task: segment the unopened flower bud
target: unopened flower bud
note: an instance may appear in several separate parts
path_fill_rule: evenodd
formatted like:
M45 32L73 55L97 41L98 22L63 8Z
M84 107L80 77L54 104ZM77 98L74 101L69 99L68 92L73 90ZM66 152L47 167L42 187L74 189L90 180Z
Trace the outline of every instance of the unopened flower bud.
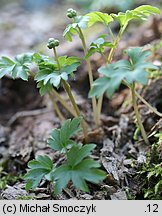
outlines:
M77 15L77 14L76 10L75 10L71 8L67 10L67 17L72 18L76 17Z
M59 40L53 38L49 38L47 45L48 48L51 49L56 47L59 46Z

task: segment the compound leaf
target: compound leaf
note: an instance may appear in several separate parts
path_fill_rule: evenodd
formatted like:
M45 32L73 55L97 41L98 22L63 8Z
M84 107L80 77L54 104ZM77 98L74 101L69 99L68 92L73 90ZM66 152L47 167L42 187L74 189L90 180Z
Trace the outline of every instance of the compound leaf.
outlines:
M125 26L126 27L128 25L129 21L130 21L134 19L140 19L145 20L148 16L156 14L160 14L160 10L158 8L148 5L144 5L139 7L138 7L133 10L127 10L125 13L121 12L117 13L119 14L111 14L114 19L115 19L119 22L121 26Z
M42 156L41 155L36 158L36 159L29 162L28 165L29 169L28 173L24 176L24 179L27 180L26 188L27 192L29 189L35 189L39 184L43 177L46 177L46 175L49 175L53 170L54 169L52 160L47 156L46 155Z
M71 180L76 188L82 190L86 192L88 192L88 186L86 182L87 181L94 183L98 183L104 179L106 177L105 172L99 169L100 165L99 163L90 158L85 158L90 155L90 152L94 149L95 145L92 144L90 148L86 147L91 144L87 144L85 148L83 147L85 146L79 146L79 150L82 155L79 159L75 161L74 156L75 154L77 159L78 155L78 148L73 146L73 154L72 154L68 152L68 158L67 164L64 164L57 168L56 169L53 173L53 178L55 182L54 192L58 195L61 191L61 190L65 188L70 180ZM68 159L72 156L72 161ZM68 150L71 151L71 150L72 149Z
M80 163L84 158L90 155L92 151L96 146L95 144L87 144L83 146L77 145L72 146L68 153L67 154L67 160L69 165L73 167Z
M112 16L111 16L106 13L98 12L94 11L96 12L92 12L85 15L85 17L88 17L88 27L90 27L96 23L100 22L101 23L105 24L106 26L110 24L109 23L113 21L113 20Z
M68 146L69 145L73 143L73 142L70 138L77 133L80 129L79 125L80 125L81 118L73 118L72 120L70 119L66 120L60 129L54 129L51 134L51 137L47 140L49 146L53 149L58 151L62 151L62 150L67 148Z
M93 87L89 93L89 97L98 97L104 93L105 92L107 93L108 97L110 97L111 98L114 93L118 88L123 80L125 80L130 84L134 83L132 82L137 82L144 85L147 84L148 78L148 73L147 69L158 69L156 66L149 62L146 62L147 58L150 54L150 52L148 51L142 51L142 48L136 47L138 48L132 48L125 51L125 53L129 56L129 60L121 60L115 63L110 64L106 66L99 68L98 72L105 76L98 79L94 81L93 86Z
M17 55L14 60L9 59L11 58L5 57L6 56L1 57L0 62L0 78L1 78L7 74L11 75L13 79L19 77L23 80L27 81L28 79L29 74L30 70L29 67L32 63L33 59L33 53L27 53L25 54Z

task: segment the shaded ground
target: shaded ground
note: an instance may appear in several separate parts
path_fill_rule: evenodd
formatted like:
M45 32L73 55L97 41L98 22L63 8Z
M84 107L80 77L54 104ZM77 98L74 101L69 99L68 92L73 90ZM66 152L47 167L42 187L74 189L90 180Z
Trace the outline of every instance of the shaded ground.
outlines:
M50 186L45 180L35 192L27 193L24 188L25 183L21 176L26 172L27 162L36 156L42 154L47 154L56 162L60 161L62 156L50 150L46 143L52 128L61 126L59 120L53 111L51 102L47 96L41 98L38 93L35 87L35 83L31 80L27 83L20 80L13 81L8 77L3 78L0 82L0 159L1 163L0 172L1 177L0 184L0 199L76 199L143 199L143 188L146 182L137 176L137 172L147 160L147 155L150 150L150 146L145 146L139 137L136 142L132 138L136 128L134 122L133 113L133 109L130 102L130 95L129 90L122 87L113 97L111 101L104 99L102 119L102 127L98 129L94 129L92 118L90 101L86 100L88 90L88 77L86 67L82 65L76 75L76 81L71 80L71 85L76 96L78 105L85 114L91 129L89 136L89 142L97 143L97 149L94 153L94 157L100 161L103 169L107 171L107 177L105 181L99 185L95 185L89 184L90 189L90 193L83 193L74 189L70 183L68 189L63 191L60 195L56 197L51 194ZM0 26L3 30L0 38L1 54L6 54L12 56L22 52L37 50L48 54L45 41L50 37L60 38L65 25L65 15L61 12L66 10L68 6L64 5L50 9L47 13L37 13L29 14L17 6L11 5L5 8L1 13L1 21ZM114 60L119 60L122 56L122 50L130 46L141 46L150 44L156 47L159 43L162 30L162 17L157 19L152 18L141 26L137 27L134 25L128 29L128 33L121 42L115 55ZM139 92L144 95L145 99L162 113L162 78L151 81L149 86L143 90L139 89ZM156 140L152 134L159 133L162 129L161 119L149 111L141 102L139 105L143 121L149 135L152 145ZM59 50L59 54L76 55L82 56L83 51L77 37L71 46L67 43L63 42ZM151 60L156 64L161 67L162 55L162 48L159 47L153 51ZM103 63L99 56L95 55L92 59L94 75L98 67ZM50 16L56 12L62 16ZM70 118L70 114L63 110L66 116ZM62 92L61 93L66 99L66 95ZM102 27L100 31L104 33ZM8 10L11 11L9 15Z

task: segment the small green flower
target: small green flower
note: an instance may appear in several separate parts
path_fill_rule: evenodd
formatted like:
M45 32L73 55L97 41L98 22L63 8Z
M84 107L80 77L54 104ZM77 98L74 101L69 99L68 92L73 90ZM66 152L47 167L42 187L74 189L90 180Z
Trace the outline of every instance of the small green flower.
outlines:
M59 46L59 40L53 38L49 38L47 45L48 48L51 49L56 47Z
M76 10L75 10L71 8L70 7L67 11L67 17L69 18L73 18L77 16L77 14Z

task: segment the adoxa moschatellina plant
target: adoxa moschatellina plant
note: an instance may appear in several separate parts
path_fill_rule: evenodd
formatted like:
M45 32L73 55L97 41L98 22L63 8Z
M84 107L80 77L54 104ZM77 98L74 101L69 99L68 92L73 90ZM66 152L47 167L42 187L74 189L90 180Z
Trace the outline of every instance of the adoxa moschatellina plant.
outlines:
M97 127L100 123L100 115L102 107L103 95L106 92L109 97L112 97L113 93L118 89L121 83L125 84L127 86L131 89L132 97L132 101L138 125L141 131L145 143L149 144L149 141L140 117L136 100L136 95L153 111L160 116L162 116L162 114L158 112L145 101L135 90L135 84L139 83L146 86L148 79L148 69L153 69L157 70L157 67L150 63L146 62L146 60L150 53L149 51L142 51L142 48L136 48L128 49L126 52L129 58L129 61L123 60L119 61L113 64L111 64L113 57L115 51L123 33L131 20L136 19L146 20L150 14L158 14L161 12L158 8L147 5L143 5L133 10L129 10L124 13L120 12L117 14L109 14L98 12L94 12L87 14L84 16L77 16L75 11L72 9L68 9L68 17L73 19L73 23L67 26L64 32L64 36L68 41L72 41L72 35L78 34L81 40L83 47L89 75L90 90L89 95L92 99L93 110L94 114L94 117ZM95 24L97 22L103 23L107 27L111 41L106 40L107 35L102 35L97 39L91 43L89 50L87 49L84 36L82 30ZM96 52L100 53L105 61L106 66L102 67L98 70L102 77L93 82L93 76L90 62L89 57ZM118 22L120 26L119 32L116 37L114 35L111 29L110 25L114 20ZM109 46L110 50L108 56L105 55L104 48Z
M37 84L41 95L48 94L53 103L53 107L62 122L65 118L58 106L58 102L62 104L70 113L75 118L72 120L67 120L60 129L56 129L52 132L51 137L48 143L52 149L63 152L66 158L66 163L58 167L53 166L52 162L48 156L39 156L36 160L29 162L29 166L30 170L25 178L28 180L27 189L34 189L44 177L48 180L54 182L56 192L59 193L62 189L66 187L67 183L71 180L76 187L87 192L88 189L85 181L97 183L105 177L104 173L97 169L100 166L90 158L91 153L95 146L94 144L83 145L77 144L69 138L78 132L76 129L80 123L86 140L87 134L87 124L78 107L68 82L69 76L73 77L75 72L82 61L86 61L89 76L90 90L89 95L92 99L92 104L94 119L96 126L100 126L100 116L103 98L105 91L110 98L122 83L131 89L132 95L132 101L137 119L144 141L149 144L148 139L139 114L136 100L136 96L152 110L161 117L162 114L158 112L141 97L135 90L135 84L139 83L146 86L148 79L148 69L158 69L152 64L146 61L150 51L143 51L142 48L133 48L125 51L129 58L128 60L121 60L112 64L113 55L124 32L130 21L135 19L146 20L150 15L159 14L160 12L158 8L147 5L143 5L133 10L129 10L124 13L110 14L99 12L92 12L82 16L78 16L75 10L71 9L67 10L67 15L72 21L64 31L63 35L68 41L72 41L73 35L78 35L81 40L83 46L84 54L83 58L79 58L75 56L57 56L57 48L60 42L56 39L50 38L47 45L53 52L54 58L37 53L27 53L18 55L13 59L3 56L0 60L0 79L8 73L14 80L17 76L23 80L27 81L29 76L33 77ZM90 49L88 49L86 43L84 35L84 30L94 25L96 23L101 23L107 28L107 35L102 35L90 44ZM101 77L94 81L91 65L90 56L96 52L100 53L105 61L105 65L98 70ZM70 106L66 101L58 92L59 86L63 86L71 102ZM115 21L119 22L120 28L116 37L111 28L111 23ZM35 73L30 69L33 64L37 66L37 72ZM110 51L107 56L105 52L105 47L109 47ZM66 177L63 181L64 175Z
M103 56L106 65L110 64L112 60L115 51L122 35L131 20L137 19L146 20L148 16L155 14L159 14L160 12L158 8L148 5L144 5L132 10L128 10L124 13L120 12L117 14L110 14L99 12L92 12L82 16L78 16L75 10L69 8L67 12L67 17L71 19L72 23L67 26L63 34L67 41L72 41L72 36L78 34L82 42L84 53L84 57L81 59L75 56L70 57L57 55L57 48L59 45L59 41L50 37L47 47L53 50L54 55L54 59L50 57L42 55L38 53L29 53L18 55L12 60L3 56L0 60L0 78L7 74L11 75L14 80L17 76L27 81L29 76L33 77L37 83L37 86L40 90L41 95L48 93L53 103L54 108L57 114L62 121L65 119L58 106L57 102L60 102L74 117L78 117L82 115L75 101L75 99L71 91L68 81L69 76L74 76L74 73L83 60L87 62L87 68L89 76L90 91L90 95L92 98L92 104L94 119L96 126L100 126L100 116L102 105L104 91L99 94L94 94L98 80L94 83L92 70L91 66L90 57L94 52L98 52ZM108 33L106 35L102 35L90 44L90 49L88 50L83 32L83 30L89 28L96 23L102 23L107 29ZM72 107L61 97L57 91L61 85L63 86L68 95L72 105ZM119 22L120 28L116 37L111 28L111 23L115 21ZM84 136L87 137L87 124L84 116L81 123L83 130ZM36 64L38 68L37 73L33 73L30 69L30 65ZM109 47L110 49L108 56L104 53L105 47ZM106 86L109 86L109 91L111 92L113 88L112 84L106 83ZM145 64L144 69L149 68L149 64ZM139 121L139 114L137 118L140 128L141 124ZM144 132L144 127L140 129ZM107 36L110 38L107 42ZM127 81L128 87L130 87L129 83ZM136 82L134 78L132 82ZM144 99L141 100L146 103ZM137 96L141 97L136 93ZM123 82L125 81L123 77ZM133 100L134 102L135 96Z

